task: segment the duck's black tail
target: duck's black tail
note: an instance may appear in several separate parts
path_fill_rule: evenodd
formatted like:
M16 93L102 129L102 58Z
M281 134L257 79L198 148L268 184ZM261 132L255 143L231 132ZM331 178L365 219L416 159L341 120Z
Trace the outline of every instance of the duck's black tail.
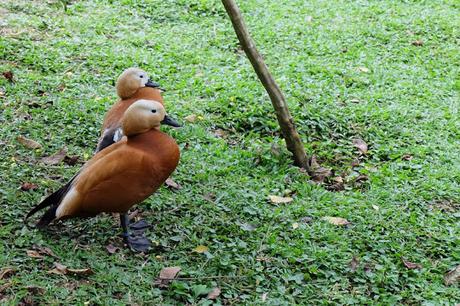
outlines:
M38 228L42 228L46 226L55 219L56 215L55 216L56 211L65 195L66 195L72 184L76 176L74 176L68 183L47 197L29 212L24 219L24 223L27 224L27 220L33 215L39 211L47 207L51 206L40 219L36 225Z

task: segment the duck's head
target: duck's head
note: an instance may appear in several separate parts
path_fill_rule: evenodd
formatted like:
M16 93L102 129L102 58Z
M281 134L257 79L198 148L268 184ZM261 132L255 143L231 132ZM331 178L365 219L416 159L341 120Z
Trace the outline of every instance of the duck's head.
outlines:
M119 97L123 99L127 99L133 96L139 88L145 87L149 87L156 88L160 90L160 85L150 80L146 72L138 68L127 68L118 78L116 84L116 90Z
M122 121L123 135L130 136L146 132L151 129L155 129L159 130L161 124L167 124L178 128L181 125L166 115L166 112L162 104L158 101L141 99L129 106L125 112Z

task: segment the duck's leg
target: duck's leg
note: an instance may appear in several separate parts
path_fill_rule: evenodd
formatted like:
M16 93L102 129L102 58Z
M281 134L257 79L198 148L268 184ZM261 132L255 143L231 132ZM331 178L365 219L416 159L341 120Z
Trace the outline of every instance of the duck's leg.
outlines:
M152 245L150 240L146 238L143 234L143 231L139 233L133 232L135 233L130 233L128 229L129 225L129 218L127 214L126 213L124 214L120 214L120 222L123 232L123 237L128 246L133 250L139 252L147 252L151 246Z

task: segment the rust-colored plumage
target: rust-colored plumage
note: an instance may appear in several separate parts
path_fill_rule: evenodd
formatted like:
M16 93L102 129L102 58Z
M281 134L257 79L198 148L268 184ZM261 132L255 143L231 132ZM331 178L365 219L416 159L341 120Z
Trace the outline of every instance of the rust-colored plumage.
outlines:
M121 120L126 109L138 100L142 99L149 100L159 101L164 106L164 102L159 89L148 87L141 87L129 98L121 99L112 106L106 114L102 126L102 132L108 129L121 126Z
M174 139L159 130L159 126L165 116L165 110L160 102L145 100L138 100L127 109L123 117L122 125L125 136L122 140L99 152L87 162L75 177L67 184L59 190L51 195L36 207L27 215L26 219L39 210L47 206L51 206L38 223L38 227L44 227L54 220L76 217L87 217L96 215L102 212L110 212L124 214L134 205L142 201L148 197L160 187L176 168L179 160L179 148Z
M164 106L163 98L158 84L150 80L146 72L137 68L128 68L118 77L116 84L116 90L120 100L113 105L106 114L102 125L101 132L96 151L97 152L113 144L121 139L120 131L122 117L126 110L135 102L141 99L157 101Z

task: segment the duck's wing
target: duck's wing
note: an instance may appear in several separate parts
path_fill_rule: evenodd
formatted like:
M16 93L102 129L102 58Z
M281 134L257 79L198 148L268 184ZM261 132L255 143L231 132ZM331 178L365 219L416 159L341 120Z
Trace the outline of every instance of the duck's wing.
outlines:
M110 128L105 130L100 138L96 149L96 153L117 142L121 140L123 136L123 132L121 128L122 127L113 127L115 128Z
M54 213L61 202L71 187L75 179L78 175L78 173L73 177L63 186L59 189L48 196L41 202L37 205L28 213L24 219L25 224L29 218L39 211L47 207L51 207L41 218L39 222L37 223L37 227L43 227L49 224L54 218Z
M140 150L129 148L123 145L123 140L95 155L104 154L107 150L112 152L107 154L84 169L55 212L55 218L59 219L78 216L92 216L102 212L114 212L123 213L129 210L130 207L148 197L158 186L154 183L157 166L153 165L152 159ZM118 147L118 150L110 150L114 147Z
M82 173L86 168L90 167L99 160L103 158L117 148L117 146L112 146L104 151L97 154L83 165L83 167L63 186L48 196L41 202L37 205L28 213L24 219L25 224L28 219L39 211L45 208L50 207L40 219L38 223L37 222L37 227L44 227L56 218L56 211L57 209L76 182L78 182ZM120 146L123 142L119 142Z

